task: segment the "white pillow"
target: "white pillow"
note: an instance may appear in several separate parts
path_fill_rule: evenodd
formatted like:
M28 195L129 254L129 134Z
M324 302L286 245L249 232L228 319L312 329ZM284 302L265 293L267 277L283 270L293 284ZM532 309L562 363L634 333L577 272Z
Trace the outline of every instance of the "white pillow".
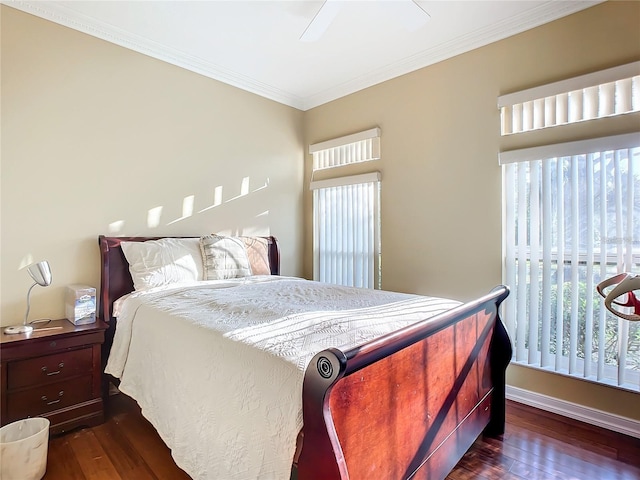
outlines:
M123 241L120 245L129 264L129 268L133 281L135 290L141 290L176 283L203 280L203 262L198 238L164 238L157 240L151 240L143 242L131 242Z
M236 237L228 237L216 235L208 235L200 238L201 253L204 265L204 280L213 280L235 278L249 276L252 274L250 265L244 243L242 240Z

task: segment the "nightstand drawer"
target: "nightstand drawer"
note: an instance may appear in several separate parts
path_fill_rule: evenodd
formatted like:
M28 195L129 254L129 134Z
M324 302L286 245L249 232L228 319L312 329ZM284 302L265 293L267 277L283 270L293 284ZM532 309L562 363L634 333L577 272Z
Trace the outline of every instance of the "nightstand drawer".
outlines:
M10 362L8 366L7 378L9 390L63 380L72 376L91 373L92 367L92 348L86 348L84 349L74 350L25 360Z
M7 411L8 421L12 421L30 416L36 416L83 402L92 399L90 377L81 377L79 378L65 381L36 387L9 394L7 401Z
M101 346L108 325L98 319L94 324L76 325L65 319L56 319L48 323L45 328L37 328L30 334L7 335L0 332L0 426L26 417L43 416L51 420L50 433L57 434L81 426L94 426L104 421L104 407L101 390L102 378Z

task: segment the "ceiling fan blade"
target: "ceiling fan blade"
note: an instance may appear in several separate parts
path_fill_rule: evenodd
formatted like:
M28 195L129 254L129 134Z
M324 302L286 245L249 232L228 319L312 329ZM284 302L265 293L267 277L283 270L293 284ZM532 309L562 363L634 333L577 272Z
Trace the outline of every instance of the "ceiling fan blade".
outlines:
M325 1L300 37L300 41L309 42L317 41L324 33L335 18L341 7L339 1L329 0L325 0Z
M395 3L396 13L398 19L405 29L410 32L416 31L427 23L431 17L427 11L415 0L404 0Z

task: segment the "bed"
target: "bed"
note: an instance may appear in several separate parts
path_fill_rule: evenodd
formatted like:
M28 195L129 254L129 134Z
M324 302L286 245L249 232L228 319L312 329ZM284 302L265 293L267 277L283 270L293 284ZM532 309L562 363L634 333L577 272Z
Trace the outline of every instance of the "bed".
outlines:
M183 310L176 298L202 301L210 296L244 290L244 301L252 303L258 289L267 288L271 299L294 292L305 306L324 288L311 281L280 276L280 252L275 237L263 237L268 257L268 274L242 280L210 281L207 285L171 287L171 291L136 292L122 243L156 241L163 237L99 237L101 272L100 317L109 324L103 358L120 365L106 368L116 376L105 374L105 391L109 380L123 387L129 362L135 365L123 393L131 394L172 451L176 463L195 478L219 478L223 462L229 472L242 471L237 478L353 479L443 479L481 433L497 437L505 431L505 370L511 358L511 344L498 313L501 302L508 296L508 287L498 286L482 297L466 303L380 292L374 295L371 307L352 303L343 311L336 309L334 297L320 319L317 311L294 312L265 323L279 325L288 332L298 331L298 322L326 324L326 317L346 318L352 324L375 318L381 327L394 329L382 334L376 328L342 343L340 349L324 338L296 358L298 373L283 373L258 370L268 363L255 355L250 341L264 325L251 323L224 330L224 345L209 348L201 318L194 314L187 326L176 328L175 320L157 308L179 313ZM294 439L274 431L268 441L239 433L225 422L231 414L223 410L238 400L239 421L267 431L276 423L298 428ZM253 420L250 415L262 401L263 389L285 391L276 382L288 383L290 377L300 376L292 393L288 392L267 414ZM290 343L277 343L275 333L259 337L271 347L268 357L290 356ZM117 334L129 330L127 353L117 362ZM235 382L250 386L239 398L227 392ZM221 443L232 448L221 457L212 456ZM155 412L154 404L167 402L164 412ZM181 420L187 415L200 419L191 422ZM195 364L182 364L184 357L195 360ZM300 414L287 403L300 404ZM198 393L185 391L196 384ZM333 290L333 297L342 295L342 290ZM196 333L187 338L188 329ZM340 330L340 325L325 328ZM196 373L196 380L186 378Z

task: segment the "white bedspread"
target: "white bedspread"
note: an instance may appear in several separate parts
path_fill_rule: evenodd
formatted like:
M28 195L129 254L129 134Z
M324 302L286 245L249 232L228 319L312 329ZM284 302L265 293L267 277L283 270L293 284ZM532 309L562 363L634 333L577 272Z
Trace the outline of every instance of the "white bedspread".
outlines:
M349 348L457 306L459 302L437 298L336 286L289 277L259 276L240 279L164 287L131 294L120 300L117 328L106 372L121 379L120 389L138 401L145 417L152 423L171 450L176 463L195 479L238 480L265 479L288 480L298 433L302 426L302 386L306 365L316 353L328 347Z

